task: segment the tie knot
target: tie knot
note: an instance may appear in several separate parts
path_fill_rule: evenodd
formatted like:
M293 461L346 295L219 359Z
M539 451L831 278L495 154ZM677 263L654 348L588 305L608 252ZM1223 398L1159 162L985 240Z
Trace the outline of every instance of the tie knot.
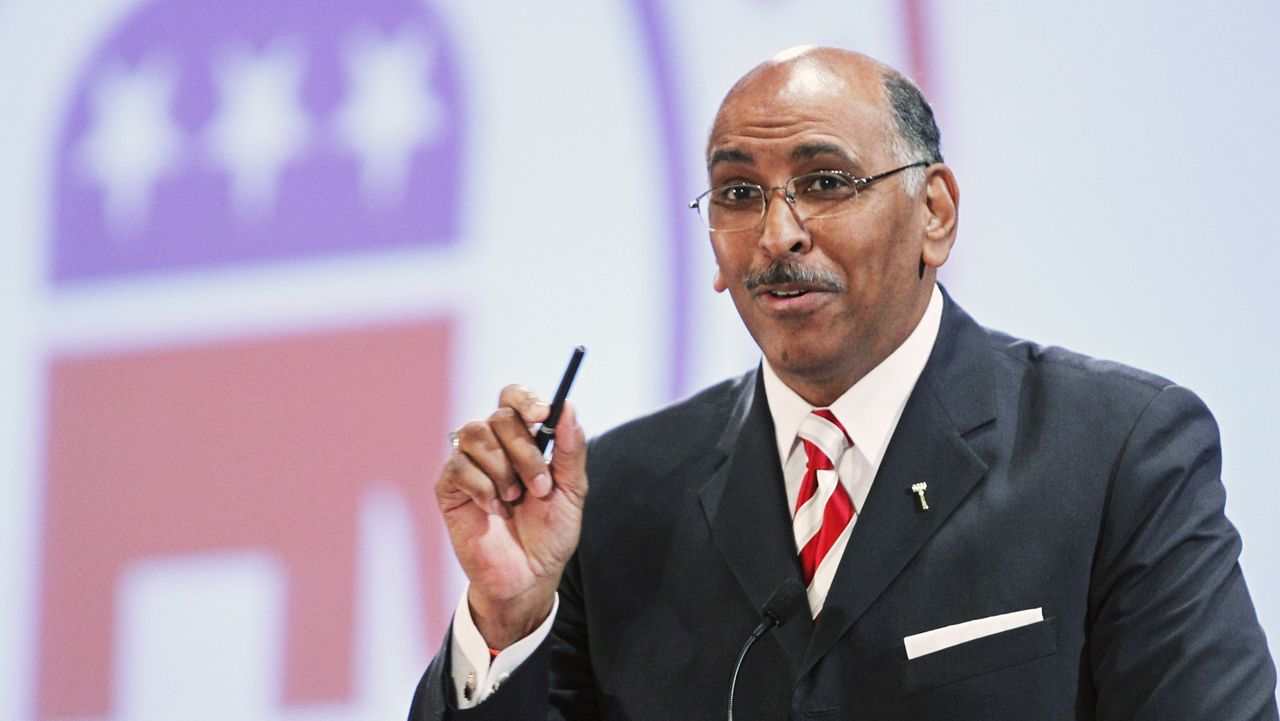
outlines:
M841 455L852 443L846 431L832 412L828 409L815 409L803 419L798 430L798 436L809 445L815 446L833 464L837 463Z

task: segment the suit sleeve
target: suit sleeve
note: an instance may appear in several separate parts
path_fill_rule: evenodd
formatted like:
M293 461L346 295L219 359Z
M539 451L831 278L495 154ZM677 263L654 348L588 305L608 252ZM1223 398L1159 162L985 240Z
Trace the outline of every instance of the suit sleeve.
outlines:
M484 701L469 709L458 709L450 666L450 653L453 643L451 630L417 686L408 717L409 721L533 721L596 718L598 693L587 656L586 635L575 557L562 580L553 632L532 654L509 675L500 688Z
M501 687L484 701L469 709L458 709L450 666L450 654L453 644L452 629L418 684L408 717L409 721L532 721L597 718L598 691L589 667L587 639L575 556L562 580L553 632L533 653L506 678Z
M1207 408L1189 391L1172 385L1157 394L1137 421L1115 465L1091 583L1089 650L1098 718L1116 721L1202 719L1240 720L1276 719L1275 670L1238 563L1242 541L1224 513L1225 489L1220 479L1221 453L1217 426Z
M486 701L466 710L458 710L449 666L452 636L450 632L418 684L409 712L408 721L443 721L450 718L459 721L542 721L551 717L548 712L549 647L550 639L544 641L533 654L511 673L498 692L491 694Z
M579 558L576 554L568 565L559 587L560 605L551 639L548 644L552 671L550 675L550 703L553 708L552 719L593 719L599 716L599 689L591 667L587 625L582 593L582 583Z

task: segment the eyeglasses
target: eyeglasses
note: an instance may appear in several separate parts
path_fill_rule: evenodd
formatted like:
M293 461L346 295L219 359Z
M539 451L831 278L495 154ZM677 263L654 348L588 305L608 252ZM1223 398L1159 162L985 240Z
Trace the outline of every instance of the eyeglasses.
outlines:
M783 186L767 188L754 183L736 182L712 188L690 202L689 207L696 210L704 225L711 231L736 231L754 228L764 219L772 191L782 189L787 202L793 207L801 221L817 218L832 217L846 212L859 191L875 181L908 169L930 165L929 161L921 160L868 177L858 177L843 171L831 170L809 173L792 178Z

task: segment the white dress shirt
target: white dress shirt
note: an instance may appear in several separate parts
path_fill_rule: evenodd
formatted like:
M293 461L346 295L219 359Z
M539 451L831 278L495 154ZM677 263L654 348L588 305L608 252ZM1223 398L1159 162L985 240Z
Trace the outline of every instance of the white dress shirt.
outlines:
M854 442L835 464L856 510L860 512L907 401L931 353L939 330L943 301L940 290L935 286L923 317L904 343L829 406ZM490 662L488 647L472 620L465 590L453 618L451 652L452 676L459 708L469 708L483 701L537 648L550 632L558 604L558 596L550 615L533 633L502 651ZM769 409L773 419L786 488L789 513L794 511L807 459L797 435L801 420L814 409L779 378L766 359L763 363L763 382ZM810 590L810 607L820 609L833 578L815 578ZM835 569L858 517L857 513L827 555L836 554L829 568Z
M939 289L935 285L928 307L916 328L898 348L827 407L842 424L852 443L834 464L857 512L831 548L808 590L811 611L815 617L822 606L850 536L908 398L931 353L939 329L943 302ZM763 362L763 379L767 400L774 423L779 456L782 461L789 513L794 513L808 458L797 434L802 421L814 408L784 383L765 358Z

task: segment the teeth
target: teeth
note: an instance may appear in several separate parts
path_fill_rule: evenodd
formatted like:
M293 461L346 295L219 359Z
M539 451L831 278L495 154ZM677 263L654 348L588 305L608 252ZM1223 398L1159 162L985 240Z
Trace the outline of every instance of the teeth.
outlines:
M806 291L800 290L795 290L793 291L772 291L771 293L774 297L787 298L796 297L803 294Z

